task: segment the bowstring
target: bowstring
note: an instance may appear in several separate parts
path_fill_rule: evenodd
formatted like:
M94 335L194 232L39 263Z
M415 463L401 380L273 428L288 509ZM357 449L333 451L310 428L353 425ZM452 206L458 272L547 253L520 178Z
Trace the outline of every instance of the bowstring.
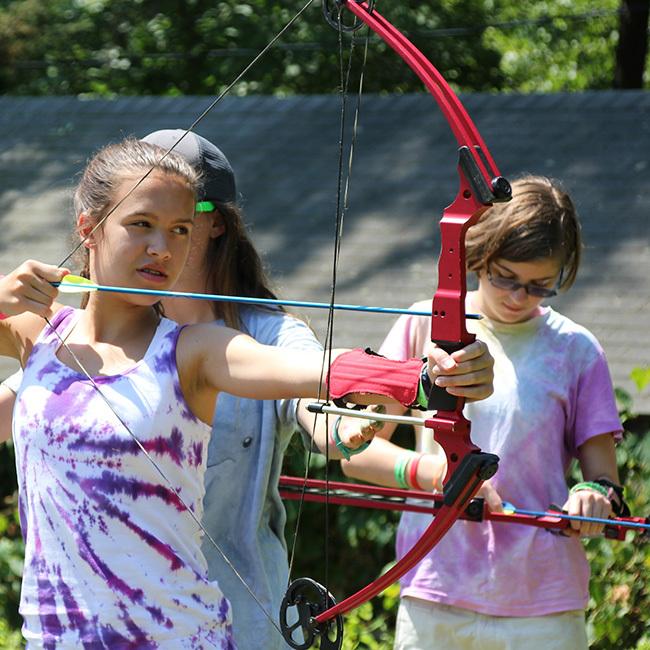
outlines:
M79 359L70 348L47 317L43 319L54 333L73 360L98 394L152 465L205 536L217 551L280 635L283 633L278 624L261 602L193 511L181 496L165 473L119 414ZM155 171L161 163L175 148L208 114L270 49L282 36L316 0L307 0L306 4L292 17L280 31L243 70L219 95L190 126L173 145L166 149L160 158L98 222L72 249L57 266L61 267L73 257L89 238L128 197Z
M342 5L338 7L338 44L341 98L341 115L340 119L337 188L335 215L335 234L333 252L332 273L330 293L330 304L327 318L325 340L326 344L323 354L323 361L321 369L321 387L327 368L331 367L332 359L336 294L336 289L344 223L347 212L350 185L363 88L363 84L369 45L369 27L365 38L363 58L360 73L356 104L348 153L347 169L344 177L345 143L345 130L347 115L347 102L352 64L356 41L356 32L352 32L349 50L347 68L344 64L343 53ZM325 413L325 430L326 434L325 459L325 590L329 594L329 487L329 414ZM298 506L290 556L288 586L291 582L291 578L296 552L297 542L306 494L309 471L314 445L310 444L308 449L302 488ZM314 437L317 413L312 430L312 442ZM329 402L329 392L325 398Z

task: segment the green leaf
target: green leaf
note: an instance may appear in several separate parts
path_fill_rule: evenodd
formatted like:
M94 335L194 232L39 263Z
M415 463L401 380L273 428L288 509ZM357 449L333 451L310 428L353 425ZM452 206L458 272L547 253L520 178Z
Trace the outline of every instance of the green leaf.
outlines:
M647 386L650 381L650 366L643 368L639 366L633 369L630 374L631 378L634 382L640 392Z

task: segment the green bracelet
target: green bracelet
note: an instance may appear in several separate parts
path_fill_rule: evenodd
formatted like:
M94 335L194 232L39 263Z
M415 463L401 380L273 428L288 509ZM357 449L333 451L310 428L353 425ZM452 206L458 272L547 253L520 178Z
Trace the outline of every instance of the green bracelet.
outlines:
M428 408L428 404L429 398L425 391L421 380L419 383L418 392L417 396L416 401L422 408L426 410Z
M415 452L409 450L404 452L398 457L394 469L395 478L399 486L404 489L408 489L408 484L406 478L406 470L409 463L415 454Z
M427 366L425 362L422 368L418 385L418 390L416 399L416 403L424 410L428 410L429 402L429 395L432 389L432 384L427 371Z
M350 461L350 456L360 453L370 445L371 440L368 440L359 447L355 449L351 449L344 445L340 439L338 431L341 420L341 415L336 420L332 432L332 439L335 444L346 460Z
M577 492L584 490L590 490L595 491L601 494L606 497L608 497L608 489L604 486L598 483L594 482L581 482L573 486L569 491L569 496L570 496Z

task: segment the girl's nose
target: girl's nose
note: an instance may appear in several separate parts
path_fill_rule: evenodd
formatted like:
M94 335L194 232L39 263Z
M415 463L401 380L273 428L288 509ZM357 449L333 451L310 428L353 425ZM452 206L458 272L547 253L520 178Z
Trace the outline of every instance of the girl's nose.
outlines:
M153 232L146 250L150 255L165 259L170 256L170 247L166 235L161 232Z
M517 289L509 292L512 299L519 303L524 303L528 299L528 295L526 291L524 286L522 286Z

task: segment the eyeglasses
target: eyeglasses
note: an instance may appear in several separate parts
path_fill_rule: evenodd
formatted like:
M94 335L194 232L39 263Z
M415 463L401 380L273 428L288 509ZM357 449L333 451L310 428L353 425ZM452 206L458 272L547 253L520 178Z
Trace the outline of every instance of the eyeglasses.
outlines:
M216 207L212 202L208 201L201 201L203 202L198 202L196 205L196 212L204 212L213 211L217 208Z
M557 295L559 286L561 284L563 273L562 269L554 288L547 288L532 284L524 284L518 281L498 276L493 276L488 269L487 274L487 280L496 288L507 291L517 291L523 287L526 293L531 296L542 298L549 298Z

